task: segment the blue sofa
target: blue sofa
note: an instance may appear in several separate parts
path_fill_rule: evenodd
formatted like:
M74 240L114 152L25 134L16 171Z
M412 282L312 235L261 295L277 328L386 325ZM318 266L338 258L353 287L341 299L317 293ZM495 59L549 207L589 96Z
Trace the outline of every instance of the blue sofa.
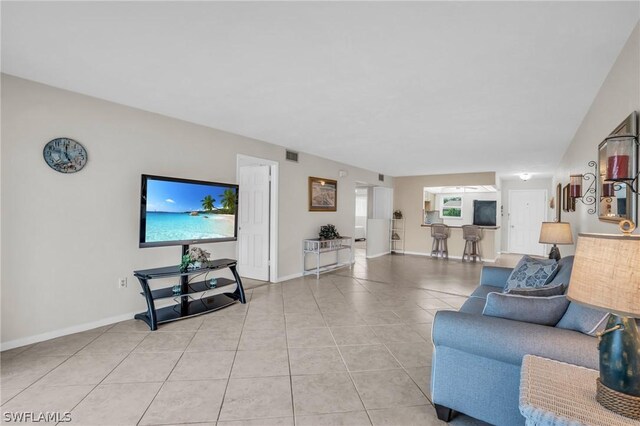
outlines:
M440 420L449 421L457 411L497 426L508 426L525 425L525 420L519 412L518 404L519 400L520 370L524 355L533 354L598 370L599 361L596 338L575 331L481 315L489 292L502 292L512 269L484 266L482 272L480 285L459 311L439 311L434 318L432 335L434 346L431 389L433 402ZM569 283L573 259L572 255L560 260L557 274L551 284Z

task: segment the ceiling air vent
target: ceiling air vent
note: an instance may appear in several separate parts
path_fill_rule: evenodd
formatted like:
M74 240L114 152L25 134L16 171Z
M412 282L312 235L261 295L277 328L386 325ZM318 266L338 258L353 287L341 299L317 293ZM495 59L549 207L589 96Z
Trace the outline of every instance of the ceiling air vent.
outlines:
M286 160L292 161L294 162L298 162L298 156L299 154L297 152L286 150Z
M384 176L383 174L379 174L378 176L378 180L382 182L384 181Z

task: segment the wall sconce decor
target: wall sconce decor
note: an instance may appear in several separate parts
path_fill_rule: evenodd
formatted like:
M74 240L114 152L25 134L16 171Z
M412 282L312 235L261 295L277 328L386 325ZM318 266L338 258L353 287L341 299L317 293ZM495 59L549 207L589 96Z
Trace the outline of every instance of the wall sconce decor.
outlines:
M639 150L638 131L638 112L633 112L608 135L598 147L598 182L597 187L600 193L598 206L599 220L617 222L624 219L633 221L637 219L637 195L640 189L638 160Z
M606 147L607 167L605 177L605 183L621 182L625 183L634 193L638 194L640 189L638 186L638 178L640 173L636 172L637 166L633 163L637 162L638 139L637 136L625 135L615 136L611 136L605 139L607 142Z
M570 184L566 184L562 189L562 210L565 212L574 212L575 210L576 199L571 197L570 194Z
M556 187L555 206L556 210L556 214L555 221L557 222L561 222L562 202L562 184L558 183Z
M609 182L605 182L602 186L602 190L601 195L604 198L609 198L613 197L615 193L615 189L614 184Z
M589 214L596 214L596 193L597 171L597 163L594 161L590 161L587 165L595 171L577 175L579 174L570 175L570 179L569 192L572 199L577 200L588 206L593 206L588 209ZM590 184L583 192L585 182Z

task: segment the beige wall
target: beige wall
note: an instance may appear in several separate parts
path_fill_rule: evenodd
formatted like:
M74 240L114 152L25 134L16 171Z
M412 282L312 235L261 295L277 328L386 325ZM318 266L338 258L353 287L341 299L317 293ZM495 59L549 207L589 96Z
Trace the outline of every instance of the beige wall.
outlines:
M589 161L597 161L597 146L611 131L633 111L640 111L640 23L635 28L601 87L563 157L555 174L553 187L558 181L564 185L568 183L570 173L585 173L589 171L588 166ZM597 215L589 215L587 206L578 203L574 213L563 213L561 220L571 222L575 240L578 232L617 233L617 224L599 221ZM561 248L562 254L571 254L575 251L575 246L565 246Z
M399 177L394 178L394 210L401 210L405 219L406 232L405 241L405 252L425 254L431 251L430 227L422 227L423 195L424 187L443 186L488 185L496 185L496 176L494 172L454 174ZM485 241L483 241L484 255L487 259L495 258L496 246L496 231L485 232ZM462 255L461 230L459 236L457 231L452 231L452 237L449 244L450 255Z
M353 235L356 181L379 186L378 174L302 153L298 164L284 161L284 148L267 143L8 76L2 74L2 168L1 172L2 232L2 340L4 348L127 318L133 312L146 309L138 284L132 274L133 270L179 263L180 246L138 249L140 174L144 173L223 182L236 182L236 156L242 154L278 161L280 168L279 207L278 276L285 277L300 273L302 268L301 239L316 236L321 224L333 223L343 235ZM85 169L76 174L64 175L51 170L41 158L44 143L60 135L77 139L88 149L89 160ZM307 212L307 176L319 176L338 180L338 211L334 213ZM214 257L236 257L236 243L207 244ZM118 277L128 277L128 289L117 289ZM348 177L339 178L339 169L348 171ZM384 185L392 186L392 179L387 177Z

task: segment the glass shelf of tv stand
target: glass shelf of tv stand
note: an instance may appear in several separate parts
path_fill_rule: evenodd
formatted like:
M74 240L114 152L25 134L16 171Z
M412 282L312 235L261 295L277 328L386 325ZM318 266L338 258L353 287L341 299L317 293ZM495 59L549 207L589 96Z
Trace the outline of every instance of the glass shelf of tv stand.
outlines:
M194 282L190 282L188 285L189 290L185 293L177 294L173 294L173 286L156 289L151 291L151 295L154 300L173 298L177 299L179 302L179 298L183 296L194 295L200 293L204 293L208 291L212 291L229 286L236 285L236 281L231 279L220 277L211 277L217 279L217 285L214 287L209 287L210 279ZM140 291L141 296L145 294ZM179 286L179 283L175 284Z
M214 296L206 296L196 299L186 300L183 304L180 299L185 296L176 296L177 303L173 303L165 306L159 307L155 311L158 324L161 324L203 314L234 304L237 300L224 294L218 294Z
M145 279L153 279L166 278L176 276L187 276L200 274L219 269L221 269L236 265L237 261L230 259L217 259L209 262L205 265L199 268L188 269L185 271L181 270L179 265L134 271L134 276Z

